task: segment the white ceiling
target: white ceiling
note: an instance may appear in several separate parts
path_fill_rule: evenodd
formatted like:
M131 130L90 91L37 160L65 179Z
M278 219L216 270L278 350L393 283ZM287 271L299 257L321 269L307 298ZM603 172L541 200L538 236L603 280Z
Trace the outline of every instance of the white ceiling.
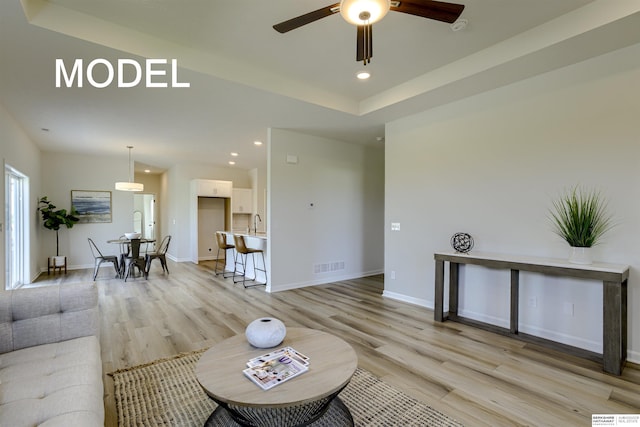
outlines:
M470 22L465 30L454 33L447 24L392 11L373 28L374 56L366 69L373 74L369 81L357 81L354 73L366 67L355 61L355 29L337 14L282 35L274 30L271 25L333 3L321 0L31 0L1 0L0 5L0 100L37 144L44 150L126 156L126 145L133 145L135 162L161 170L179 162L205 162L225 167L232 151L239 152L236 167L249 169L265 163L265 147L254 147L253 140L266 141L268 127L296 129L303 132L366 144L379 144L375 137L383 136L385 122L640 42L640 0L462 0L466 7L461 17ZM55 59L64 59L69 68L75 59L105 58L114 64L121 58L163 58L179 60L178 81L191 83L191 88L68 88L55 88Z

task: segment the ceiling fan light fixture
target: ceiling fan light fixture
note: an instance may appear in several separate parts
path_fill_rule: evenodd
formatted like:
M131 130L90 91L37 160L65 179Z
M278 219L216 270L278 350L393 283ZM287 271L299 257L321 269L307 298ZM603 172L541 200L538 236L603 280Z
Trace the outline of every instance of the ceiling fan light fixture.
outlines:
M340 13L346 21L354 25L372 24L379 21L386 15L390 8L390 0L342 0L340 4Z

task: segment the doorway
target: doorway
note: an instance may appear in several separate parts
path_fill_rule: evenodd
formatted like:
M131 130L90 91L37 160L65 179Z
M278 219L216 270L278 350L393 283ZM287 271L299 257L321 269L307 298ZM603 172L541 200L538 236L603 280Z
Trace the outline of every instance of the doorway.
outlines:
M133 225L134 232L141 233L141 237L147 239L156 239L156 221L155 198L155 194L134 194L134 202Z
M29 218L28 214L29 186L29 181L28 177L9 165L5 164L5 250L5 268L6 272L5 283L5 290L15 289L29 282Z

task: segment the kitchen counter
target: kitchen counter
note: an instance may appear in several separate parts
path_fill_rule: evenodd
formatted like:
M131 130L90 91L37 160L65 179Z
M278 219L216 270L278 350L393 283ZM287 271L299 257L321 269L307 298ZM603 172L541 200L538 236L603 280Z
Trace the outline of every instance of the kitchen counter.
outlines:
M241 232L237 231L233 232L227 231L223 232L232 237L234 235L239 235L247 237L263 239L267 240L267 236L266 232L259 232L255 233L251 232Z

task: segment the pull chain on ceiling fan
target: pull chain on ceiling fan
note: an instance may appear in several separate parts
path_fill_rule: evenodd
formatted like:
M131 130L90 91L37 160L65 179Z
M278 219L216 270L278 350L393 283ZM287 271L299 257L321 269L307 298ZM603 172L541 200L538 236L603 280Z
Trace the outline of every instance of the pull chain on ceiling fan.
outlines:
M464 9L465 5L429 0L392 1L388 0L344 0L340 2L288 20L272 26L277 32L284 33L316 21L339 12L346 21L357 26L356 61L363 61L364 65L369 63L372 56L372 24L382 19L389 10L413 15L448 23L453 23L458 19Z

